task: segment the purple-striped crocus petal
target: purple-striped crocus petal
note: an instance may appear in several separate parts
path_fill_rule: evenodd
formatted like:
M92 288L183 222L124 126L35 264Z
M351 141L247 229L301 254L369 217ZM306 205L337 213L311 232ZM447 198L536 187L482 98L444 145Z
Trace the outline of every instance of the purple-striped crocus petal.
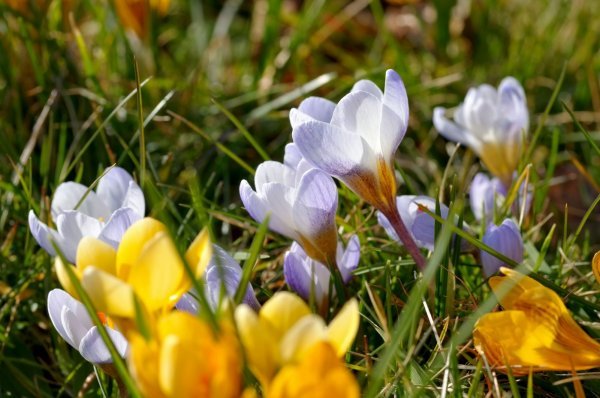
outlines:
M482 239L483 243L518 263L522 262L524 251L522 238L518 227L512 219L505 219L500 226L493 225L489 225ZM481 260L484 274L488 277L494 274L503 266L509 266L501 260L482 250L481 251Z
M446 109L442 107L435 107L433 115L433 122L436 129L442 136L451 141L463 144L471 148L476 152L480 150L482 144L480 140L475 137L472 133L456 123L448 119L445 115Z
M105 173L99 181L96 192L98 197L108 208L111 213L122 207L128 194L130 187L130 182L134 182L132 176L125 170L119 167L113 167L106 171Z
M364 169L363 163L369 162L367 168L376 163L373 159L363 159L367 154L365 150L366 142L362 139L360 135L346 132L337 127L318 121L310 121L301 124L295 127L292 134L294 142L305 158L316 167L333 176L342 177L350 175L357 170Z
M198 314L199 310L199 305L198 301L194 296L193 290L189 292L182 295L182 296L176 304L175 307L178 310L187 312L194 315Z
M433 217L419 208L419 205L426 207L430 211L434 213L436 212L436 203L435 199L425 196L416 196L408 207L412 217L412 223L410 229L411 232L415 238L419 247L423 247L429 250L433 250L435 242L435 221ZM446 219L448 215L448 208L444 205L440 203L440 216L444 219Z
M205 288L207 298L215 309L220 302L222 290L228 297L233 298L240 284L242 275L242 269L238 263L223 249L217 245L213 245L213 256L206 270L205 279L206 283ZM251 284L248 283L246 289L243 302L247 304L253 309L257 310L261 307L254 294Z
M357 235L352 235L347 244L346 248L344 250L342 243L338 243L337 262L344 284L348 284L352 278L353 272L357 267L360 259L360 243Z
M409 113L409 105L406 90L402 80L396 72L390 69L386 71L385 89L382 101L383 104L381 112L380 141L384 159L388 162L392 160L394 155L404 136L408 125Z
M265 161L258 166L255 175L254 180L257 193L264 194L264 189L267 184L274 183L282 184L290 187L294 187L295 177L294 170L284 164L274 161Z
M520 133L528 131L529 123L529 114L526 103L525 93L520 83L514 77L506 77L501 82L498 88L499 114L508 120L510 125L509 130L515 131L520 137Z
M98 238L116 248L117 248L126 230L134 223L143 218L136 210L126 207L124 207L117 210L113 213L108 221L104 226Z
M414 212L409 211L411 207L411 202L417 196L413 195L402 195L396 197L396 205L402 219L409 232L411 232L411 227L414 220ZM398 243L402 245L402 243L396 233L394 229L389 221L382 213L378 211L377 216L378 223L383 227L390 238L394 240Z
M376 84L369 80L361 80L355 83L352 88L351 92L363 91L371 94L377 98L381 100L383 96L383 94L381 90Z
M58 332L64 340L76 349L79 349L79 344L82 338L93 325L90 317L82 303L73 298L66 292L60 289L54 289L48 293L48 310L51 321Z
M271 208L270 204L267 200L260 197L254 192L247 181L243 180L240 185L240 197L246 210L255 221L262 223L268 213L270 213L269 222L269 228L274 231L288 237L292 236L297 237L297 235L293 228L294 226L290 224L291 219L287 220L279 218L278 213ZM292 211L289 211L286 215L288 218Z
M85 236L98 237L102 230L102 223L96 219L88 216L86 214L72 210L63 212L58 215L56 221L58 233L62 238L58 245L69 262L75 262L77 247L81 239Z
M73 182L64 182L57 187L52 200L51 208L52 218L56 221L59 214L63 212L73 210L77 207L76 211L83 213L91 217L99 219L108 219L110 215L110 210L97 195L94 191L90 190L85 186L81 184ZM82 198L85 199L79 204Z
M28 217L29 227L31 232L35 239L42 248L52 256L56 255L54 248L51 243L52 239L56 244L60 244L60 238L57 232L49 227L38 219L33 210L30 210Z
M312 169L303 175L297 188L297 195L292 208L292 215L296 226L301 235L309 239L314 238L319 238L326 234L332 235L333 244L337 246L337 240L335 219L338 203L338 192L334 181L330 176L318 169Z
M79 347L79 351L83 358L88 361L95 364L107 364L113 362L111 355L107 347L101 337L97 327L93 326L81 340ZM116 347L117 351L121 357L125 357L128 347L128 343L124 336L119 332L106 326L105 328L107 333Z
M327 267L307 256L306 252L302 249L300 245L294 242L284 258L284 278L289 287L306 300L310 300L311 290L317 303L321 304L327 296L329 292L329 283L331 275Z
M316 120L328 123L330 122L335 106L333 102L324 98L318 97L308 97L300 103L298 109L292 109L290 112L290 121L292 128L304 122L312 120Z
M493 218L493 213L497 198L506 196L506 191L501 181L497 178L490 178L483 173L477 173L474 178L469 189L469 198L471 209L477 220L481 220L485 219L489 221Z

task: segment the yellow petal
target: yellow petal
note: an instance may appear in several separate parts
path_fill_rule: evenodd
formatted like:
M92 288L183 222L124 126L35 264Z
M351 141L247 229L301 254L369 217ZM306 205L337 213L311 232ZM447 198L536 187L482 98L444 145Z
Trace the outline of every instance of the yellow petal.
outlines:
M322 318L313 314L309 314L301 319L286 333L281 341L280 346L281 359L283 363L294 361L300 358L316 343L327 339L327 328Z
M69 264L65 265L57 255L54 263L57 277L64 290L68 292L72 296L77 299L79 299L79 297L73 284L72 284L66 269L64 267L71 267L71 268L79 279L81 279L81 275L78 269Z
M90 297L97 311L103 312L113 316L120 317L133 318L135 313L133 301L133 290L128 284L118 278L99 269L93 266L89 266L83 273L81 282L83 287Z
M185 255L185 259L192 269L197 278L200 278L204 273L212 255L212 248L208 233L206 229L203 229L196 237L189 247Z
M87 267L91 265L108 273L115 275L116 273L116 251L113 247L98 239L87 236L82 238L77 248L76 261L76 265L81 273Z
M159 381L159 346L157 340L152 340L148 341L138 334L133 333L129 338L129 347L128 362L131 373L137 385L145 397L154 398L161 398L165 397L160 388Z
M278 339L282 337L297 321L305 316L310 314L310 309L300 297L288 292L279 292L266 302L260 311L259 317L269 324L274 330Z
M184 274L183 263L173 242L166 232L160 232L148 243L144 247L135 264L130 270L128 282L149 311L154 311L172 306L179 298L182 293L180 289L184 278L189 280ZM192 282L188 282L185 287L189 288Z
M131 268L137 261L145 246L156 234L167 231L166 226L157 220L150 218L145 218L138 221L128 228L123 237L119 245L116 258L116 275L123 280L127 279Z
M357 299L352 298L352 299L348 301L329 325L328 330L328 339L329 341L335 349L338 356L341 357L348 351L354 341L359 325L360 317Z
M236 308L234 315L240 338L245 349L250 368L255 375L263 385L267 385L274 374L279 362L278 352L279 346L279 341L274 332L267 323L261 321L254 311L247 304L242 304Z
M598 251L594 256L592 262L592 269L595 277L598 283L600 283L600 251Z

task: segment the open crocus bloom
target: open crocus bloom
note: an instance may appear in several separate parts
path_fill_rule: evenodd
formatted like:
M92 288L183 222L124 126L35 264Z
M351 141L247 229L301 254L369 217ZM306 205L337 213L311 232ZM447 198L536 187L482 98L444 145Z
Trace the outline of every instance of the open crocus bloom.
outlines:
M76 300L63 290L58 289L54 289L48 293L48 311L50 316L50 320L61 337L71 346L78 350L84 359L95 364L105 364L112 363L112 359L109 351L103 341L97 328L93 323L88 313L83 304ZM119 332L107 326L106 331L112 340L119 354L124 357L127 350L128 344L124 336Z
M393 157L406 131L408 120L408 101L404 85L398 74L389 69L386 73L385 90L384 94L372 81L363 80L356 83L350 93L343 97L334 108L328 102L311 99L303 108L304 102L297 111L292 110L293 140L304 157L315 166L342 181L358 195L381 211L385 211L394 205L396 182L393 166ZM320 106L324 110L319 114L312 110Z
M514 172L517 168L522 149L523 135L527 133L529 122L529 118L524 90L517 80L511 77L506 77L500 84L497 91L493 86L485 84L469 90L464 101L454 113L454 122L445 117L445 109L441 107L435 108L433 121L436 128L447 139L464 144L476 152L492 174L498 177L506 186L510 185Z
M82 184L71 182L66 182L59 185L54 194L51 205L51 214L56 230L41 222L32 210L29 213L29 226L32 234L38 243L51 255L57 255L50 241L56 243L68 261L74 262L79 241L86 236L97 238L116 248L128 226L144 217L145 205L143 192L127 171L118 167L114 167L107 170L99 181L95 192Z
M144 396L149 397L181 398L204 397L236 398L240 396L242 380L242 363L240 346L235 336L235 332L231 324L222 323L217 334L202 320L188 313L175 311L160 317L157 322L155 335L149 341L137 334L132 335L128 360L132 375Z
M206 269L204 276L204 290L205 296L213 310L218 308L223 296L230 298L234 297L240 283L242 275L242 269L238 263L223 249L217 245L213 245L212 257ZM193 290L188 293L184 294L177 304L176 308L193 314L197 314L199 310L199 304L195 297L195 293ZM248 283L244 297L243 302L255 310L259 309L260 305L256 298L254 291L250 283Z
M135 318L134 293L144 308L151 313L172 308L182 295L189 290L192 282L185 272L183 261L169 235L165 225L153 218L144 218L131 226L126 232L117 250L98 239L87 237L80 242L77 252L76 265L73 269L93 302L96 309L114 317L118 322L119 318ZM185 255L186 260L198 278L202 275L211 256L211 246L206 231L202 231L191 244ZM63 264L58 257L55 264L59 279L65 289L70 292L74 291L65 268L72 266Z
M357 381L337 355L333 347L328 342L319 342L312 346L300 359L298 363L286 365L279 371L268 391L267 398L293 398L316 397L333 397L356 398L360 397L360 390Z
M523 261L524 248L522 239L519 228L512 219L506 219L498 226L493 224L489 225L482 239L482 242L493 249L518 263ZM501 260L486 252L481 249L481 259L484 275L488 277L496 273L502 267L507 265Z
M310 258L298 244L294 242L289 251L285 254L284 263L284 277L287 284L305 300L309 300L312 291L319 307L324 303L329 294L331 273L329 269L321 263ZM341 242L338 242L337 253L337 266L340 272L343 282L347 284L352 279L352 273L357 267L360 257L360 244L357 236L353 235L350 239L345 250Z
M358 330L359 320L358 302L354 299L350 300L340 311L330 324L326 325L322 318L311 313L309 308L300 297L288 292L278 292L263 305L258 315L249 307L243 304L236 308L235 318L241 340L246 352L249 366L264 388L267 388L278 369L286 364L298 361L315 344L322 341L330 342L338 358L342 357L350 347Z
M315 169L303 159L294 144L286 146L286 153L283 164L275 161L267 161L258 166L255 177L256 193L245 179L240 185L240 197L248 213L258 222L262 222L269 213L269 228L298 242L311 257L326 264L334 264L337 247L337 237L335 219L338 201L337 187L331 177L319 170Z
M600 366L600 344L585 333L572 318L561 299L555 292L536 281L511 269L500 268L505 277L492 277L489 284L498 296L503 289L502 284L506 281L515 285L500 301L504 311L490 313L481 317L475 325L474 334L475 347L486 359L490 366L505 372L508 365L514 375L525 375L532 371L573 371L589 369Z

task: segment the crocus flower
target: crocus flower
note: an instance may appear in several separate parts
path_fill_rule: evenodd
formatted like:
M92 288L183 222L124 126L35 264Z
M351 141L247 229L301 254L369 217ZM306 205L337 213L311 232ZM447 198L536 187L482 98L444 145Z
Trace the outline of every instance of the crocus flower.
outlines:
M32 210L29 213L29 226L32 234L41 247L45 249L50 255L57 255L50 241L56 243L69 262L75 261L77 247L81 239L86 236L97 238L112 246L116 247L129 226L143 217L145 210L145 204L143 192L127 171L118 167L114 167L107 170L99 181L95 192L83 185L75 182L66 182L59 185L54 194L51 205L51 211L52 219L57 228L56 230L41 222Z
M328 342L319 342L312 346L302 357L298 363L290 364L283 367L277 374L266 394L266 398L293 398L316 397L334 397L357 398L361 395L357 381L337 355L334 348Z
M206 269L204 276L204 291L206 299L213 309L218 308L223 294L230 298L234 297L240 283L242 275L242 269L238 263L223 249L217 245L213 245L212 257ZM199 304L194 296L196 292L192 291L183 295L177 304L177 309L186 311L193 314L197 314L199 310ZM257 310L261 307L256 298L254 291L249 282L242 302Z
M512 219L506 219L498 226L492 224L488 226L482 239L483 243L518 263L522 262L524 252L523 243L519 228ZM502 267L507 265L501 260L486 252L481 249L481 260L484 274L488 277L494 274Z
M513 270L504 267L500 269L505 276L501 277L497 276L490 279L490 286L499 297L503 282L516 284L500 301L504 311L490 313L481 317L475 325L474 334L475 346L491 367L504 372L508 365L514 375L526 375L531 371L573 371L589 369L600 366L600 344L585 333L572 318L561 299L555 292L536 281Z
M292 111L293 139L303 156L316 167L339 179L360 197L386 215L392 226L421 270L425 265L425 261L406 228L396 208L396 181L393 164L393 157L407 129L409 113L406 91L400 76L394 70L387 70L384 93L371 81L363 80L356 83L350 93L343 97L331 112L331 104L320 102ZM320 116L309 110L320 104L325 111Z
M483 173L477 173L472 182L469 191L469 197L471 209L477 220L481 220L492 221L494 214L494 209L499 208L504 202L508 193L508 188L496 177L490 178ZM524 180L518 191L516 200L512 203L512 211L517 215L521 210L521 206L525 200L525 213L527 213L531 207L533 196L533 190L531 185L527 185L527 193L525 189L526 185Z
M269 213L269 228L300 243L306 252L313 258L323 263L334 264L336 258L337 238L335 219L338 201L337 187L332 179L325 173L310 166L300 155L294 145L287 145L284 163L269 161L260 164L256 171L255 179L256 193L245 179L240 185L240 197L248 213L258 222L262 222Z
M67 343L80 352L84 359L95 364L108 364L113 362L109 351L103 341L97 328L93 323L88 313L83 304L76 300L63 290L58 289L54 289L48 293L48 310L50 317L52 323L59 334ZM121 333L110 327L106 327L106 331L112 340L117 350L122 357L125 355L128 345L127 341Z
M339 179L366 201L382 211L393 205L396 191L396 183L393 166L393 157L405 133L408 122L408 101L404 85L398 74L392 70L388 70L386 74L385 90L384 94L372 81L363 80L356 83L351 92L340 100L331 113L331 117L315 118L314 113L299 123L293 123L293 140L304 157L318 168ZM293 111L293 119L303 120L295 115L301 112L306 113L301 107L298 111ZM329 112L332 108L323 106Z
M183 261L168 233L165 225L153 218L144 218L131 226L126 232L117 250L98 239L87 237L80 242L77 252L76 267L73 268L98 311L106 313L118 322L122 319L133 319L135 315L134 293L145 310L151 313L172 308L182 295L191 288L191 281L184 269ZM198 278L203 275L211 255L211 246L206 231L202 231L191 244L184 257ZM72 267L57 259L55 264L59 280L68 292L73 290L65 267ZM127 326L122 321L120 325Z
M315 344L322 341L327 341L332 345L337 357L341 358L350 347L358 330L359 320L358 302L354 299L350 300L340 311L330 324L326 325L322 318L311 313L309 308L301 298L289 292L278 292L264 304L258 314L248 306L243 304L237 307L235 313L235 318L242 344L245 349L249 366L264 388L268 388L271 381L280 367L299 360Z
M517 80L511 77L506 77L500 84L497 90L490 85L484 84L469 90L464 101L454 113L454 122L445 117L445 109L441 107L435 108L433 120L436 128L447 139L466 145L476 152L492 174L499 178L505 185L509 186L521 156L523 135L527 133L529 122L529 118L524 90Z
M185 312L174 311L160 317L157 322L155 335L148 340L137 334L132 335L128 360L131 373L142 393L145 397L174 398L211 397L238 398L241 392L242 378L242 364L240 347L231 324L221 323L218 335L201 319Z
M305 300L309 300L312 292L319 306L325 303L329 293L331 273L329 269L323 264L308 257L300 245L294 242L288 252L286 252L284 260L284 277L287 284ZM350 239L345 250L341 242L339 242L337 248L337 266L341 275L343 282L347 284L352 279L352 273L358 265L360 257L360 244L357 236L353 235Z

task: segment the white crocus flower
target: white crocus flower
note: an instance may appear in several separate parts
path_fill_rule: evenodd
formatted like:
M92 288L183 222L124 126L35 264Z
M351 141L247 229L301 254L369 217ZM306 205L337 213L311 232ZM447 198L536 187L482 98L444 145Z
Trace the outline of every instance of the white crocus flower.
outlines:
M52 323L59 334L67 343L80 352L83 358L92 363L97 364L107 364L112 363L112 358L109 351L101 337L97 327L93 323L85 307L78 301L72 297L66 292L60 289L53 289L48 296L48 310L50 317ZM107 332L114 344L119 354L124 357L127 350L128 344L124 336L116 330L105 326Z
M464 144L476 152L491 173L500 179L506 186L510 186L513 174L517 168L522 152L522 142L529 126L529 117L524 90L518 81L511 77L506 77L500 84L497 91L493 86L485 84L469 90L464 101L454 112L454 122L445 117L445 108L439 107L435 108L433 121L436 128L447 139Z
M105 172L99 181L95 192L84 185L74 182L66 182L59 185L54 194L51 205L51 214L56 230L41 222L32 210L29 213L29 226L32 234L38 243L51 255L57 255L50 241L55 242L70 263L75 261L78 243L83 237L88 236L98 238L116 248L123 234L129 226L143 217L145 210L145 202L142 190L127 171L118 167L114 167Z

